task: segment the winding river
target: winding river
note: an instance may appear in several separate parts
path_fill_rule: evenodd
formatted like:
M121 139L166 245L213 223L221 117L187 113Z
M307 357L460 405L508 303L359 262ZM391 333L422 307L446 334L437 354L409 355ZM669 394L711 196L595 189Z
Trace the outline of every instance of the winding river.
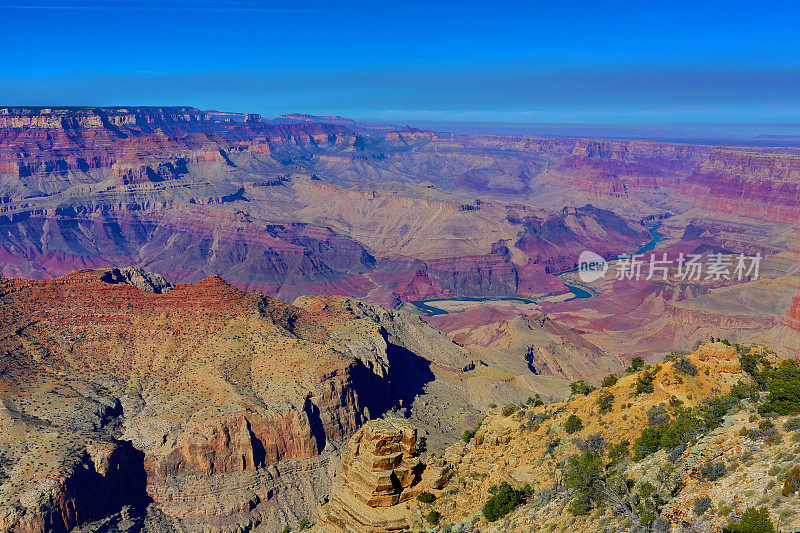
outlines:
M517 301L523 303L539 303L543 298L537 298L533 299L517 296L510 296L508 297L468 297L438 298L414 301L407 302L419 309L426 316L433 316L437 315L448 314L450 311L431 305L437 302L450 301L471 301L475 302L490 301ZM663 240L663 235L657 232L658 226L652 228L648 228L652 239L634 252L634 255L644 253L655 248L659 242ZM575 296L562 301L569 301L577 299L586 299L596 295L582 286L565 282L565 284ZM554 275L561 277L566 274L577 272L578 266L555 274ZM617 259L623 256L618 256L610 261Z

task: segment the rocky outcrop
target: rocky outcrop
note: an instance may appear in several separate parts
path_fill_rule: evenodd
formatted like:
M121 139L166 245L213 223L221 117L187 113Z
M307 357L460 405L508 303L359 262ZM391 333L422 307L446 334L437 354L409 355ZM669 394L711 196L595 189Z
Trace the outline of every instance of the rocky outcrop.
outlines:
M415 497L421 490L420 479L425 466L417 456L417 432L408 422L397 419L371 421L359 430L351 439L341 458L342 466L342 477L333 486L329 503L322 507L320 525L323 531L362 532L378 532L403 530L410 527L408 510L399 504Z
M138 267L126 267L124 268L114 268L109 270L101 275L100 280L108 284L123 283L131 285L143 291L161 294L171 290L175 287L160 275L152 273Z
M523 229L515 245L529 256L531 263L543 265L548 272L558 272L575 267L582 251L590 250L608 259L627 252L635 251L650 239L648 232L642 227L634 227L612 211L594 208L591 204L578 208L567 208L544 219L529 217L522 221Z
M218 277L172 287L161 278L135 268L77 272L52 280L0 279L0 399L6 407L0 422L0 466L9 483L0 484L1 518L7 529L22 531L64 530L117 513L139 514L137 520L151 520L154 512L190 531L211 525L222 531L261 526L269 528L315 516L317 501L327 495L331 480L330 464L337 448L371 417L394 406L394 393L420 394L394 378L391 367L396 357L423 359L409 349L460 353L460 349L419 319L348 300L308 297L301 308L235 289ZM377 499L405 499L418 481L420 466L414 454L416 433L404 427L401 438L384 448L377 433L363 432L363 450L389 458L395 476L402 477L403 492L375 486ZM145 516L142 503L152 502Z
M653 414L662 413L673 421L681 409L692 408L713 397L727 394L736 384L751 382L742 370L737 349L720 342L707 343L683 358L696 368L689 375L674 361L664 361L647 369L653 376L653 392L637 395L636 384L642 374L624 375L615 383L585 395L575 395L567 401L534 407L524 405L490 411L469 443L453 443L443 455L456 470L433 506L442 514L441 522L454 530L502 532L542 531L553 527L567 531L592 531L605 528L630 529L630 517L639 522L643 507L639 507L640 487L650 484L663 494L661 517L669 522L661 530L701 529L718 532L746 508L755 505L764 494L779 494L780 486L765 471L781 463L783 438L789 448L789 432L767 445L757 437L744 437L763 420L747 400L721 416L720 427L691 441L669 454L659 451L643 459L628 460L628 446L653 426ZM623 441L624 458L606 468L620 479L630 480L633 512L629 513L617 502L624 501L609 483L601 486L615 499L597 503L589 514L573 513L568 509L576 494L565 482L570 461L584 452L590 439L601 442L599 454L605 466L608 447ZM518 489L528 484L535 495L500 520L489 522L480 511L503 481ZM696 499L710 494L716 507L729 506L730 512L700 516L693 511ZM785 524L798 522L793 511L797 504L786 498L776 498L772 514L783 517ZM711 481L699 473L700 466L713 461L725 462L725 478ZM583 421L581 429L566 433L565 422L572 415ZM600 413L597 399L610 398L610 408ZM752 346L753 353L763 353L762 347Z

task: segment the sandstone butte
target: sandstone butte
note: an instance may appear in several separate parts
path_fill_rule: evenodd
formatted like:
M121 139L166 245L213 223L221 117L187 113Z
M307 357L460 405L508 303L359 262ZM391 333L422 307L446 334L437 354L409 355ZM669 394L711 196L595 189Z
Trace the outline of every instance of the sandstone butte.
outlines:
M410 527L410 514L403 504L420 494L422 490L421 476L426 467L417 454L417 430L406 421L397 419L372 420L354 434L341 456L342 476L333 484L329 502L322 507L319 523L319 531L339 532L382 531L404 530Z

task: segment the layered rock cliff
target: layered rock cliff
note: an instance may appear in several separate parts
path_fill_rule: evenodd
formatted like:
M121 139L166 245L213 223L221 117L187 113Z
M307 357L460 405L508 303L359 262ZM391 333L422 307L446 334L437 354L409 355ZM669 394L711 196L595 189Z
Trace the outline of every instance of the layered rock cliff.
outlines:
M257 290L290 301L301 294L320 293L361 297L392 306L408 300L454 296L539 296L566 292L562 281L548 274L573 266L580 251L589 248L607 256L634 251L649 238L639 222L690 212L696 208L731 220L730 228L745 220L755 226L727 237L726 246L781 250L786 244L769 238L779 229L760 228L758 224L795 221L796 149L745 149L615 140L552 139L508 136L442 136L411 128L367 128L339 117L296 116L271 121L252 116L180 107L84 108L3 108L0 112L0 267L2 275L42 278L62 275L77 267L140 266L180 282L195 282L216 273L242 289ZM705 225L675 217L675 232Z
M397 357L425 357L437 351L440 362L457 364L462 350L415 317L344 299L308 297L301 308L235 289L218 277L172 287L159 277L134 269L80 271L52 280L0 279L0 397L2 401L0 521L4 529L19 531L66 531L92 520L130 520L163 530L215 528L223 531L257 527L268 528L315 516L317 501L329 494L331 461L338 447L367 420L393 407L399 399L422 393L398 380Z

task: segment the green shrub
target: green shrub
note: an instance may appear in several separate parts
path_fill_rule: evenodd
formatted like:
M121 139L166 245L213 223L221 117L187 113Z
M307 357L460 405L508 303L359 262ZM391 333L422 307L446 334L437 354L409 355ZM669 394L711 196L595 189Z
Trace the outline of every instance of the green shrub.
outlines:
M723 528L723 533L775 533L775 527L770 517L768 509L764 507L757 509L750 506L743 514L739 523L732 523Z
M649 427L643 430L641 435L634 442L633 448L634 460L638 461L651 454L661 449L661 429Z
M515 412L517 408L516 405L512 404L508 404L502 409L501 413L503 417L504 415L505 417L509 416Z
M544 402L538 393L536 393L533 397L529 397L526 402L526 404L531 406L533 407L537 407L545 404L544 403Z
M426 519L429 524L433 526L437 526L440 522L441 516L439 512L435 510L431 510L426 516Z
M619 378L616 374L612 373L602 379L601 386L605 388L606 387L610 387L616 384Z
M782 491L782 495L786 497L790 496L790 495L800 491L800 466L795 466L787 473L784 481L784 485Z
M703 433L710 431L722 425L725 416L742 398L747 397L756 392L752 386L737 385L732 388L731 394L711 398L705 401L699 406L695 408L676 407L673 411L673 417L671 421L667 417L665 409L660 406L651 408L648 412L648 420L654 427L645 428L639 438L635 440L633 448L634 460L639 460L661 449L672 450L686 445Z
M422 503L429 504L436 500L436 496L431 493L427 492L422 492L417 496L417 500Z
M775 413L782 415L800 413L800 364L793 360L784 360L777 369L769 371L767 386L769 393L764 402L758 409L760 414Z
M706 495L696 499L693 508L694 514L698 516L702 515L710 508L711 504L711 498Z
M659 406L652 406L647 412L648 426L653 427L664 425L669 423L670 419L667 414L666 407L662 402Z
M570 384L570 390L572 395L587 395L597 389L597 388L587 383L583 380L578 380Z
M302 518L304 519L301 519L298 525L299 531L303 531L309 528L310 527L310 523L308 519L306 518Z
M609 412L613 410L613 403L615 399L614 395L609 392L605 391L598 396L597 403L600 413L605 413Z
M645 365L644 360L640 357L633 357L631 364L626 370L627 373L634 373L642 369Z
M628 440L624 440L614 445L609 449L608 456L612 461L621 459L629 457L629 449L630 443Z
M475 430L471 430L467 429L469 430L465 430L462 436L462 438L463 442L468 443L469 443L476 433Z
M573 456L569 459L566 480L567 487L576 491L576 495L571 504L569 509L572 514L577 515L588 514L594 504L602 499L603 489L603 462L597 453L588 451L579 456Z
M751 375L755 375L760 372L759 366L763 366L764 360L762 356L750 353L740 353L739 356L740 365L743 372Z
M800 427L800 417L794 417L787 420L784 425L784 429L787 431L797 431Z
M554 438L556 439L551 439L547 442L544 454L546 455L550 454L554 453L553 452L561 442L559 438Z
M727 468L724 463L720 461L714 462L707 462L700 467L700 473L707 479L712 482L724 477L728 472Z
M564 424L564 429L568 434L572 434L579 431L583 428L583 424L581 419L577 415L573 413L568 418Z
M494 486L490 487L490 492L494 495L483 505L482 512L485 517L490 523L508 514L525 501L525 490L515 490L506 482L502 482L500 486Z
M584 452L587 450L602 456L608 444L602 434L598 433L594 433L587 436L586 440L580 439L576 439L573 441L578 449Z
M695 376L697 374L698 370L696 366L684 358L680 358L675 364L675 368L679 371L683 373L691 376Z
M636 394L648 394L654 392L654 388L653 383L655 376L655 371L643 371L639 376L636 383Z

